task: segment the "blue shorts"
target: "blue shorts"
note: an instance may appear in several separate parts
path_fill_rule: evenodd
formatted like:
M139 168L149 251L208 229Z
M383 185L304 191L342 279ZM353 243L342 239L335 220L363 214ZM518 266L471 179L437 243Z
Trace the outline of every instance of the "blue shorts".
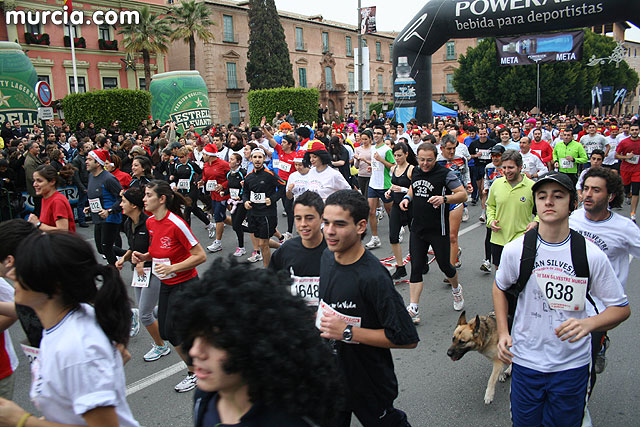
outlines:
M551 373L544 373L513 364L511 386L511 414L514 427L525 426L547 426L580 427L585 414L589 379L589 365L573 369Z
M212 209L214 218L214 222L219 223L224 222L226 218L226 201L220 201L212 200Z
M381 199L383 203L388 203L392 202L392 198L387 198L385 194L387 190L381 189L374 189L370 187L368 187L368 198Z

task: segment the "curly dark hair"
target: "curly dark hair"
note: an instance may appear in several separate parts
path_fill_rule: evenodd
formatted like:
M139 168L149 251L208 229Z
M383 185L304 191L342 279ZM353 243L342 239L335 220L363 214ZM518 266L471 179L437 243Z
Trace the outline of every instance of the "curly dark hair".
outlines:
M210 344L227 352L229 356L224 366L226 373L238 373L247 385L251 401L284 411L294 416L307 417L321 425L332 425L337 406L341 403L339 376L334 356L328 342L321 338L319 332L314 326L313 312L300 297L290 294L290 277L262 269L251 269L230 258L216 260L202 277L199 283L188 287L180 294L175 311L178 332L182 339L184 353L188 352L195 338L202 338Z
M585 174L581 183L584 187L587 178L594 177L603 178L606 182L607 193L614 196L612 200L609 202L609 206L614 208L621 207L624 201L624 188L621 177L617 174L609 169L601 167L602 168L595 168L591 167Z

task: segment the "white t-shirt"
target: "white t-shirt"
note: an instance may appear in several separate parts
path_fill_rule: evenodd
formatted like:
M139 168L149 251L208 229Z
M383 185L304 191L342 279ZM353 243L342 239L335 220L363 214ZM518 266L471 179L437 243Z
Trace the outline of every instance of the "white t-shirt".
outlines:
M523 174L525 172L533 176L537 174L539 176L549 171L548 169L544 164L537 155L536 155L530 151L525 154L521 153L523 163L522 170Z
M318 193L324 201L332 194L337 191L351 188L340 172L334 168L326 167L322 172L318 172L316 168L312 167L307 175L308 190Z
M294 185L292 192L295 201L301 194L308 190L308 178L309 174L303 175L297 171L290 173L287 183L287 189L290 184Z
M11 369L14 373L18 366L18 358L14 349L9 331L3 331L4 337L4 349L0 349L0 351L4 351L10 362ZM14 297L15 291L13 287L4 279L0 277L0 302L14 302Z
M87 425L81 415L98 407L111 406L115 407L120 426L140 426L134 418L127 403L125 394L126 388L124 371L120 353L111 343L98 324L93 306L82 303L79 308L70 312L55 326L43 332L39 356L32 365L34 380L31 387L30 396L36 407L40 410L47 420L63 424Z
M555 244L548 243L538 238L534 269L524 289L519 296L511 335L513 344L511 351L514 355L513 362L527 368L546 373L557 372L589 365L591 358L591 341L589 335L573 343L562 341L555 335L555 329L569 318L583 319L588 317L588 310L570 311L550 308L545 294L549 291L547 283L551 283L551 295L565 295L570 303L578 300L580 296L578 284L570 292L562 292L563 288L557 285L557 276L575 277L575 272L572 264L570 246L570 236L561 243ZM587 255L590 272L590 293L601 300L605 306L628 306L627 297L605 254L594 244L586 240ZM499 289L506 290L518 280L524 235L505 245L496 277L496 283ZM551 275L553 278L543 277L537 278L537 275ZM585 309L590 303L585 300ZM586 295L586 287L582 296Z
M411 139L408 144L416 156L417 156L417 150L419 146L424 142L421 140L417 143L412 140L414 139Z
M378 190L385 190L389 188L391 183L389 169L381 162L374 158L376 151L380 157L386 161L390 161L391 156L387 157L387 153L391 152L391 149L385 144L383 144L379 147L371 146L371 179L370 177L369 187Z
M615 137L607 136L606 139L606 144L610 145L608 154L604 160L603 159L603 164L608 165L614 165L619 161L615 157L617 147L620 141Z

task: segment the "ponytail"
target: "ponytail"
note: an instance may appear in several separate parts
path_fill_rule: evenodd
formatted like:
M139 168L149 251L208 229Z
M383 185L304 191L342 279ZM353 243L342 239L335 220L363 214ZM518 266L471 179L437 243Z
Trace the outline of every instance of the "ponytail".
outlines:
M96 267L96 277L101 275L102 281L102 285L98 290L94 302L96 317L98 323L104 332L111 341L126 346L130 338L131 316L131 304L125 286L117 269L111 265L102 265L98 264Z

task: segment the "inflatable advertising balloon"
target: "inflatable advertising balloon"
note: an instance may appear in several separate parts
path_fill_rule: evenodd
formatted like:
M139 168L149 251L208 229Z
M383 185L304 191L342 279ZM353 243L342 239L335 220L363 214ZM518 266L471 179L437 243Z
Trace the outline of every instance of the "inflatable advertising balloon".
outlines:
M37 82L37 73L31 62L18 43L2 41L0 45L0 123L7 121L19 120L22 126L29 130L37 121L38 108L40 103L35 93L35 86Z
M431 55L449 39L502 36L509 36L579 28L616 22L630 21L636 24L640 23L640 1L635 0L443 0L433 0L428 2L399 34L393 46L394 82L394 99L398 121L405 122L414 116L420 123L432 121L431 94Z

